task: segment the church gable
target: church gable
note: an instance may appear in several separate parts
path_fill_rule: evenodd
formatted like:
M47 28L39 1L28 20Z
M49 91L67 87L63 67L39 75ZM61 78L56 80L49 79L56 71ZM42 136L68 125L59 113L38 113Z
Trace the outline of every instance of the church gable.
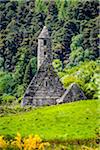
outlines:
M57 99L62 96L62 95L64 92L65 91L61 82L60 81L59 77L58 77L56 72L55 72L53 67L51 61L46 58L43 63L40 67L35 76L32 80L26 91L25 95L24 96L24 103L27 104L31 104L36 106L40 105L40 102L38 101L41 101L41 105L45 103L45 105L54 104L55 104L56 100Z
M38 91L44 91L44 93L48 94L47 95L52 97L53 96L58 94L58 96L61 96L64 91L64 89L57 75L54 70L53 71L51 67L46 70L46 74L41 75L43 76L43 81L41 78L41 82L39 86L38 87L37 92L35 94L36 97L36 94ZM45 94L44 95L45 98Z
M56 104L56 99L60 98L63 94L64 92L64 90L62 86L57 77L54 77L52 73L49 73L48 75L48 71L41 83L34 95L33 98L33 105L37 106L48 105Z

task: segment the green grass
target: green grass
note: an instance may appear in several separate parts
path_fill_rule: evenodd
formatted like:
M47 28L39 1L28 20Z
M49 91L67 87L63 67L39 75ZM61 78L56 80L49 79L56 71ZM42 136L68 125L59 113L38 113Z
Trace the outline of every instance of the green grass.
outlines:
M9 136L13 137L17 132L21 133L22 136L26 136L30 134L34 134L33 135L37 134L41 136L44 140L58 140L63 141L67 140L82 139L80 140L96 138L96 134L98 126L98 121L99 117L98 114L99 114L98 110L99 101L97 100L84 100L86 101L81 101L70 103L55 106L51 106L34 109L28 112L22 112L15 114L8 114L5 116L1 116L0 119L0 135Z

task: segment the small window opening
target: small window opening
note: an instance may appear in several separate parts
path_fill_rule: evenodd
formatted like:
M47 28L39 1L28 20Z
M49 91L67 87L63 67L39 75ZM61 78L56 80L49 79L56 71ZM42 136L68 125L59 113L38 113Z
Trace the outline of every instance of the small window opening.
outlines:
M46 52L44 52L44 55L46 55Z
M48 44L47 43L46 39L45 41L44 39L44 45Z
M47 86L47 80L46 82L46 88Z
M48 84L46 80L44 83L45 88L46 87L47 87Z

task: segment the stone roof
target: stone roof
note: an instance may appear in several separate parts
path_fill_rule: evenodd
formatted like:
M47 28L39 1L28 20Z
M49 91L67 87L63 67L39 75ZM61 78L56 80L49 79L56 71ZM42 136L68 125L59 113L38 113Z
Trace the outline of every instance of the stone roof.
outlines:
M44 25L43 29L40 34L38 38L39 39L45 39L50 38L47 27L45 26Z
M46 58L35 75L31 81L29 85L30 86L28 86L26 91L22 102L22 106L26 105L27 104L31 104L32 100L33 102L33 98L34 96L36 91L39 89L40 85L43 81L45 76L48 76L48 70L49 68L49 72L53 75L54 79L55 77L59 80L56 82L60 84L59 85L58 90L59 88L62 92L63 94L65 90L58 76L57 75L57 74L54 69L51 63L51 60L47 58Z

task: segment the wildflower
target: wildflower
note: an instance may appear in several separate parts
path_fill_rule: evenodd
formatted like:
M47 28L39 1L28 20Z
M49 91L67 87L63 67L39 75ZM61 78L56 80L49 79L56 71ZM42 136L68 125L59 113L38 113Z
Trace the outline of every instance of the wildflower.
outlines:
M17 135L18 136L16 136L14 141L11 142L11 145L14 147L16 147L20 149L21 150L22 150L23 145L22 141L21 136L18 132Z
M0 149L6 149L8 145L9 144L5 141L3 136L0 136Z
M43 143L41 143L38 148L40 150L44 150L44 148L49 146L51 145L47 142Z

